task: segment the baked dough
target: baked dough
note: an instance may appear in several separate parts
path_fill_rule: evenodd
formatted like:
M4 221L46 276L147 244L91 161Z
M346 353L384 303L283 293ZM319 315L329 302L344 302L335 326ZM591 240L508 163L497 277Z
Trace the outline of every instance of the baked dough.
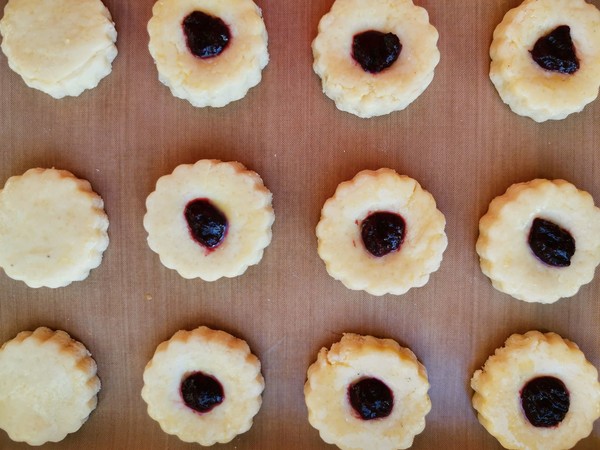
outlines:
M144 370L142 396L148 407L148 414L159 423L164 432L175 435L185 442L195 442L205 446L230 442L236 435L246 432L252 425L253 418L258 412L262 403L261 395L264 388L264 381L260 371L260 361L251 352L246 342L223 331L218 331L202 326L192 331L178 331L171 339L160 344L153 357ZM191 374L199 372L213 377L221 384L224 395L222 402L209 411L200 413L187 406L183 399L181 387L182 381Z
M107 231L109 222L103 207L103 200L92 189L88 181L76 178L72 173L64 170L33 168L22 175L11 177L0 192L0 265L8 276L16 280L21 280L31 287L44 287L57 288L87 278L91 269L98 267L109 242Z
M529 117L538 122L563 119L572 113L579 112L597 97L600 85L600 13L596 7L582 0L525 0L521 5L509 11L494 32L490 52L491 61L490 77L502 99L517 114ZM535 62L530 53L538 40L562 25L569 26L571 36L580 65L576 73L566 74L544 69Z
M22 442L37 446L49 442L58 442L81 427L97 404L97 394L102 384L96 375L97 367L88 350L80 343L74 340L65 331L53 331L45 327L41 327L32 332L28 331L21 332L13 339L5 343L0 349L0 428L6 431L13 441Z
M262 69L267 65L269 58L267 47L267 34L260 8L251 0L158 0L153 8L153 16L148 23L148 31L150 38L149 49L158 69L159 80L169 88L174 96L187 100L196 107L222 107L233 101L243 98L249 90L260 82ZM226 49L217 56L205 59L195 56L189 51L182 25L183 20L193 11L200 11L211 16L218 17L229 27L231 39Z
M321 437L325 442L336 445L343 450L363 450L370 449L387 450L404 449L411 446L416 435L422 432L425 426L425 417L431 409L431 404L428 394L429 384L425 367L419 363L413 352L390 339L378 339L374 337L347 333L339 342L332 345L331 349L321 348L316 361L309 367L304 391L310 424L319 431ZM383 382L393 394L393 406L389 415L369 420L363 420L349 401L349 387L357 381L374 377Z
M411 103L423 92L432 81L440 56L437 46L438 32L429 22L428 14L426 10L413 4L412 0L336 0L329 13L323 16L319 24L317 36L312 44L314 59L313 69L322 81L323 92L335 102L337 108L364 118L383 115L406 108ZM376 74L365 72L352 56L353 36L368 30L373 30L385 33L393 33L399 38L402 48L399 57L391 66Z
M3 37L2 49L7 57L10 68L20 75L28 86L42 91L57 99L66 96L79 96L84 90L96 87L101 79L108 75L112 69L111 65L117 54L116 42L117 34L109 12L100 0L9 0L4 11L4 16L0 21L0 33Z
M482 370L477 370L472 377L471 386L475 392L472 401L482 425L507 449L536 450L562 450L572 448L578 441L591 433L593 423L600 415L600 385L597 371L587 360L576 344L565 339L554 333L543 334L537 331L531 331L523 335L514 334L508 338L503 347L496 350L494 355L487 360ZM527 418L521 404L520 394L525 384L539 377L553 377L562 381L568 390L570 401L567 414L562 421L553 427L535 427Z
M483 273L490 278L495 288L520 300L530 302L553 303L561 298L575 295L581 286L591 281L596 267L600 262L600 212L590 195L564 180L535 179L529 182L512 185L503 195L496 198L490 203L489 210L481 219L479 225L480 234L476 246ZM533 253L527 240L534 218L541 218L551 221L569 232L575 241L576 249L568 267L554 267L544 263Z
M413 287L420 287L426 284L431 273L439 268L447 242L445 231L445 216L437 209L433 195L422 189L417 181L387 168L375 171L365 170L359 173L351 180L340 184L334 195L324 204L316 231L319 255L325 263L329 275L340 281L349 289L364 290L372 295L403 294ZM406 223L404 239L398 250L377 258L367 251L361 236L361 223L372 213L379 211L391 212L400 215Z

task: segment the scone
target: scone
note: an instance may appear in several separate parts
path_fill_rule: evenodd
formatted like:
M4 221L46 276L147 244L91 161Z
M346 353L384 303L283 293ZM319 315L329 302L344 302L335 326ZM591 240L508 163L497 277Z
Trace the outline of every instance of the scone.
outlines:
M509 11L495 30L490 50L491 63L490 77L502 99L517 114L529 117L538 122L563 119L572 113L579 112L597 97L600 86L600 10L583 0L525 0L521 5Z
M112 69L112 62L117 54L116 42L117 34L109 12L100 0L9 0L4 11L4 16L0 21L0 33L3 38L1 47L8 60L10 68L20 75L28 86L38 89L56 98L80 95L84 90L96 87L101 79L108 75Z
M370 449L387 450L405 449L411 446L416 435L422 432L425 426L425 417L432 407L428 394L429 384L425 367L419 362L413 352L390 339L382 339L348 333L339 342L332 345L331 349L321 348L316 361L309 367L304 391L310 424L319 431L321 437L325 442L336 445L343 450L366 450Z
M28 331L21 332L13 339L3 344L0 350L0 428L6 431L12 440L37 446L49 442L58 442L64 439L68 433L77 432L97 405L97 394L101 386L100 381L96 375L97 367L89 352L84 345L74 340L65 331L53 331L45 327L41 327L32 332Z
M83 280L88 277L90 270L99 266L109 242L107 231L109 224L101 197L93 191L88 181L76 178L72 173L64 170L33 168L22 175L10 177L0 192L0 266L10 278L24 281L30 288L46 287L55 288L67 286L72 282Z
M419 96L432 81L440 56L437 46L438 32L430 23L427 11L413 4L412 0L336 0L329 13L323 16L319 24L317 36L312 44L314 60L313 68L322 81L323 92L334 101L338 109L366 118L388 114L405 108Z
M153 357L144 370L142 396L148 407L148 414L159 423L164 432L175 435L185 442L195 442L204 446L230 442L236 435L249 431L254 416L258 413L262 402L261 395L264 388L264 381L260 371L260 361L251 352L246 342L223 331L218 331L203 326L191 331L178 331L171 339L160 344Z
M532 450L563 450L572 448L577 442L591 433L594 421L600 416L600 387L597 370L588 362L578 346L554 333L543 334L537 331L531 331L523 335L514 334L508 338L503 347L496 350L494 355L489 357L482 369L475 372L470 383L475 392L472 401L482 425L507 449Z
M161 177L156 184L156 189L146 200L147 212L144 218L144 226L148 234L148 243L151 249L158 254L163 265L178 272L184 278L200 278L206 281L213 281L223 277L233 277L243 274L249 266L259 262L272 237L271 227L275 218L272 206L272 194L264 185L260 176L237 162L223 162L215 160L201 160L193 165L180 165L169 175Z
M490 203L489 210L481 219L479 225L480 234L476 246L483 273L490 278L495 288L520 300L529 302L552 303L562 298L574 296L581 286L591 281L596 267L600 262L600 210L594 204L593 198L586 192L579 190L573 185L563 180L536 179L529 182L512 185L503 195L496 198Z
M316 231L319 255L325 263L329 275L340 281L349 289L364 290L372 295L403 294L413 287L420 287L426 284L431 273L439 268L447 242L444 216L437 208L433 196L422 188L416 180L403 175L399 175L391 169L384 168L376 171L366 170L358 173L352 180L339 184L334 195L324 204Z
M267 35L260 8L251 0L158 0L153 8L153 16L147 26L150 38L149 49L159 73L159 80L169 88L174 96L187 100L196 107L222 107L233 101L243 98L249 90L260 82L262 69L268 64Z

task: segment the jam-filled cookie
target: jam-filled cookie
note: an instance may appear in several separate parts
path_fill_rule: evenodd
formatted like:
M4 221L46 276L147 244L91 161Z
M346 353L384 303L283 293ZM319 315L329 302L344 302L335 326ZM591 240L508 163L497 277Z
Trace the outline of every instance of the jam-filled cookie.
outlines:
M600 210L594 204L593 198L586 192L579 190L573 185L563 180L536 179L530 182L514 184L502 195L491 201L488 212L481 218L479 225L480 233L476 247L483 273L490 278L495 288L520 300L530 302L553 303L561 298L575 295L581 286L591 281L596 267L600 262Z
M117 35L110 13L100 0L54 0L50 1L30 0L9 0L4 11L4 16L0 22L0 33L3 37L2 50L7 57L10 68L20 75L28 86L42 91L56 98L80 95L84 90L96 87L101 79L108 75L112 69L112 62L118 53L115 44Z
M30 288L46 287L57 288L87 278L91 269L98 267L109 242L107 231L109 223L103 208L103 200L92 189L88 181L76 178L72 173L64 170L35 168L20 176L11 176L0 193L0 266L10 278L24 281Z
M572 448L577 442L591 433L594 421L600 416L600 387L597 370L588 362L578 346L554 333L543 334L537 331L531 331L523 335L514 334L508 338L503 347L496 350L494 355L489 357L482 369L475 372L470 383L475 392L472 401L480 422L505 448L523 450L563 450Z
M237 162L223 162L215 160L201 160L193 165L189 164L180 165L169 175L161 177L156 184L156 189L146 200L147 212L144 218L144 226L148 234L148 243L151 249L158 254L163 265L178 272L183 278L201 278L206 281L213 281L223 277L233 277L243 274L249 266L259 262L272 237L271 227L275 218L272 206L272 194L264 185L260 176Z
M419 96L432 81L440 56L437 46L438 32L430 23L427 11L413 4L412 0L336 0L329 13L323 16L319 24L317 36L312 44L314 59L313 69L322 80L323 92L334 101L338 109L366 118L388 114L405 108Z
M538 122L563 119L572 113L579 112L597 97L600 85L600 10L583 0L525 0L521 5L509 11L494 32L490 52L491 61L490 77L502 99L517 114L529 117Z
M352 180L339 184L334 195L324 204L316 231L319 255L325 263L329 275L340 281L349 289L364 290L372 295L403 294L413 287L420 287L426 284L431 273L439 268L447 242L444 216L437 208L433 196L422 188L416 180L403 175L399 175L392 169L384 168L376 171L366 170L358 173Z
M203 326L191 331L179 331L168 340L158 346L153 357L144 370L142 396L148 406L148 414L159 423L164 432L175 435L185 442L195 442L205 446L229 442L236 436L249 430L262 402L261 395L264 388L264 381L260 371L260 361L251 352L246 342L223 331L213 330Z
M390 339L381 339L348 333L330 349L322 348L318 354L317 361L309 367L304 391L310 424L319 431L321 438L326 442L345 450L371 449L386 450L404 449L411 446L416 435L422 432L425 426L425 417L432 407L428 394L429 384L425 367L419 362L413 352Z
M3 344L0 351L0 428L6 431L12 440L37 446L49 442L58 442L64 439L67 434L75 432L83 425L97 405L97 394L102 384L96 375L97 367L89 352L82 343L73 340L65 331L53 331L43 326L32 332L28 331L21 332L13 339Z
M153 16L147 26L150 38L149 49L157 67L160 81L169 87L174 96L187 100L196 107L221 107L233 101L243 98L249 90L260 82L262 69L268 64L267 35L260 8L251 0L158 0L153 8Z

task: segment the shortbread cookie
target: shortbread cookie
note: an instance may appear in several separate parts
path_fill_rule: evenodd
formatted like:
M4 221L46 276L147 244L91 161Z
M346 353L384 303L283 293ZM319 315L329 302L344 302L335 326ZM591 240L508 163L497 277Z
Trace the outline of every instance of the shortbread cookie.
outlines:
M174 96L187 100L196 107L222 107L233 101L243 98L249 90L260 82L262 69L268 64L267 34L260 10L252 0L158 0L153 8L153 16L148 24L148 32L150 36L149 49L157 67L160 81L169 87Z
M87 278L91 269L98 267L109 242L107 231L109 222L103 208L103 200L92 189L88 181L76 178L72 173L64 170L34 168L19 176L12 176L0 192L0 266L10 278L24 281L29 287L62 287Z
M553 303L561 298L575 295L581 286L591 281L596 267L600 262L600 209L595 207L592 197L564 180L552 180L537 179L526 183L519 183L510 187L505 194L494 199L490 204L488 212L481 218L479 225L480 233L476 247L483 273L490 278L495 288L520 300L530 302Z
M334 101L338 109L366 118L388 114L405 108L419 96L432 81L440 56L437 46L438 32L430 23L427 11L413 4L412 0L336 0L329 13L323 16L319 24L317 36L312 44L314 59L313 69L322 80L323 92Z
M243 274L249 266L259 262L272 237L271 227L275 218L272 206L272 194L264 185L260 176L237 162L223 162L215 160L201 160L193 165L180 165L169 175L161 177L156 184L156 189L146 200L147 212L144 218L144 226L148 234L148 243L151 249L158 254L163 265L178 272L183 278L200 278L206 281L213 281L223 277L233 277Z
M252 425L253 418L258 412L262 403L261 395L264 388L264 381L260 371L260 361L251 352L246 342L223 331L216 331L202 326L192 331L178 331L171 339L160 344L151 360L147 365L143 374L144 384L141 394L148 406L148 414L159 423L164 432L175 435L185 442L195 442L205 446L229 442L237 435L248 431Z
M0 22L0 32L3 36L2 49L7 57L10 68L20 75L28 86L38 89L56 98L80 95L84 90L96 87L101 79L108 75L112 69L111 64L117 54L116 42L117 34L109 12L100 0L9 0L5 8L4 16Z
M519 6L509 11L495 30L490 50L491 63L490 77L502 99L517 114L529 117L538 122L563 119L572 113L579 112L597 97L600 85L600 10L583 0L526 0Z
M425 417L432 407L428 394L429 384L425 367L419 363L413 352L390 339L380 339L348 333L339 342L332 345L331 349L321 348L316 361L309 368L304 391L310 424L319 431L321 438L326 442L345 450L364 450L368 449L389 450L404 449L411 446L416 435L422 432L425 426Z
M364 290L373 295L403 294L413 287L420 287L426 284L431 273L438 269L447 243L445 232L445 217L436 207L435 201L431 194L421 188L418 182L404 175L399 175L391 169L384 168L376 171L364 170L349 181L340 184L333 197L327 200L321 212L321 219L316 229L319 256L325 262L328 273L350 289Z
M96 375L97 370L95 362L84 345L74 340L65 331L53 331L44 327L31 331L20 332L15 338L5 343L0 349L0 428L6 431L12 440L38 446L48 442L58 442L64 439L68 433L77 432L97 405L97 394L101 386L100 381Z
M513 334L486 362L482 370L476 370L470 383L475 393L472 400L481 423L506 449L533 450L563 450L572 448L577 442L591 433L593 423L600 415L600 387L597 370L588 362L578 346L554 333L543 334L537 331L531 331L523 335Z

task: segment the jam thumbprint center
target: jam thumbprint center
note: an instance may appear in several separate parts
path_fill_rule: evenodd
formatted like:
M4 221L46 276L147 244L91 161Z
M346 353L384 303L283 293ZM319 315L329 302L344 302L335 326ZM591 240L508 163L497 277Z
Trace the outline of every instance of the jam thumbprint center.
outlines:
M231 39L230 29L220 18L209 15L199 11L194 11L185 17L182 24L188 48L196 56L203 59L211 58L219 55L226 49Z
M378 73L391 66L398 58L402 49L402 45L398 37L392 33L383 33L379 31L371 30L354 35L353 39L352 52L353 58L357 61L365 72L374 73Z
M202 413L208 412L223 402L225 398L223 388L219 381L213 377L200 372L195 372L185 378L181 383L181 395L184 402L187 406L195 411Z
M520 394L522 407L527 418L533 426L538 427L548 428L557 426L565 417L569 410L570 404L570 396L566 387L562 381L556 378L547 376L532 379L524 386Z
M208 249L213 249L221 244L226 234L228 226L228 222L226 216L207 199L197 199L189 202L185 208L184 215L193 239Z
M576 250L575 241L571 234L554 223L544 219L536 218L533 222L530 231L528 241L530 248L538 259L547 264L554 267L568 267L571 263L571 259Z
M400 215L389 212L375 212L366 217L361 224L361 234L363 242L366 248L373 256L380 257L384 256L391 252L399 250L403 242L405 235L406 225L404 220Z
M385 383L375 378L365 378L349 386L348 391L348 396L351 406L359 415L364 420L369 420L387 417L391 414L394 404L393 393Z
M580 65L571 36L569 26L563 25L556 28L548 34L538 39L531 52L532 57L537 64L544 69L565 74L573 74L579 69Z

